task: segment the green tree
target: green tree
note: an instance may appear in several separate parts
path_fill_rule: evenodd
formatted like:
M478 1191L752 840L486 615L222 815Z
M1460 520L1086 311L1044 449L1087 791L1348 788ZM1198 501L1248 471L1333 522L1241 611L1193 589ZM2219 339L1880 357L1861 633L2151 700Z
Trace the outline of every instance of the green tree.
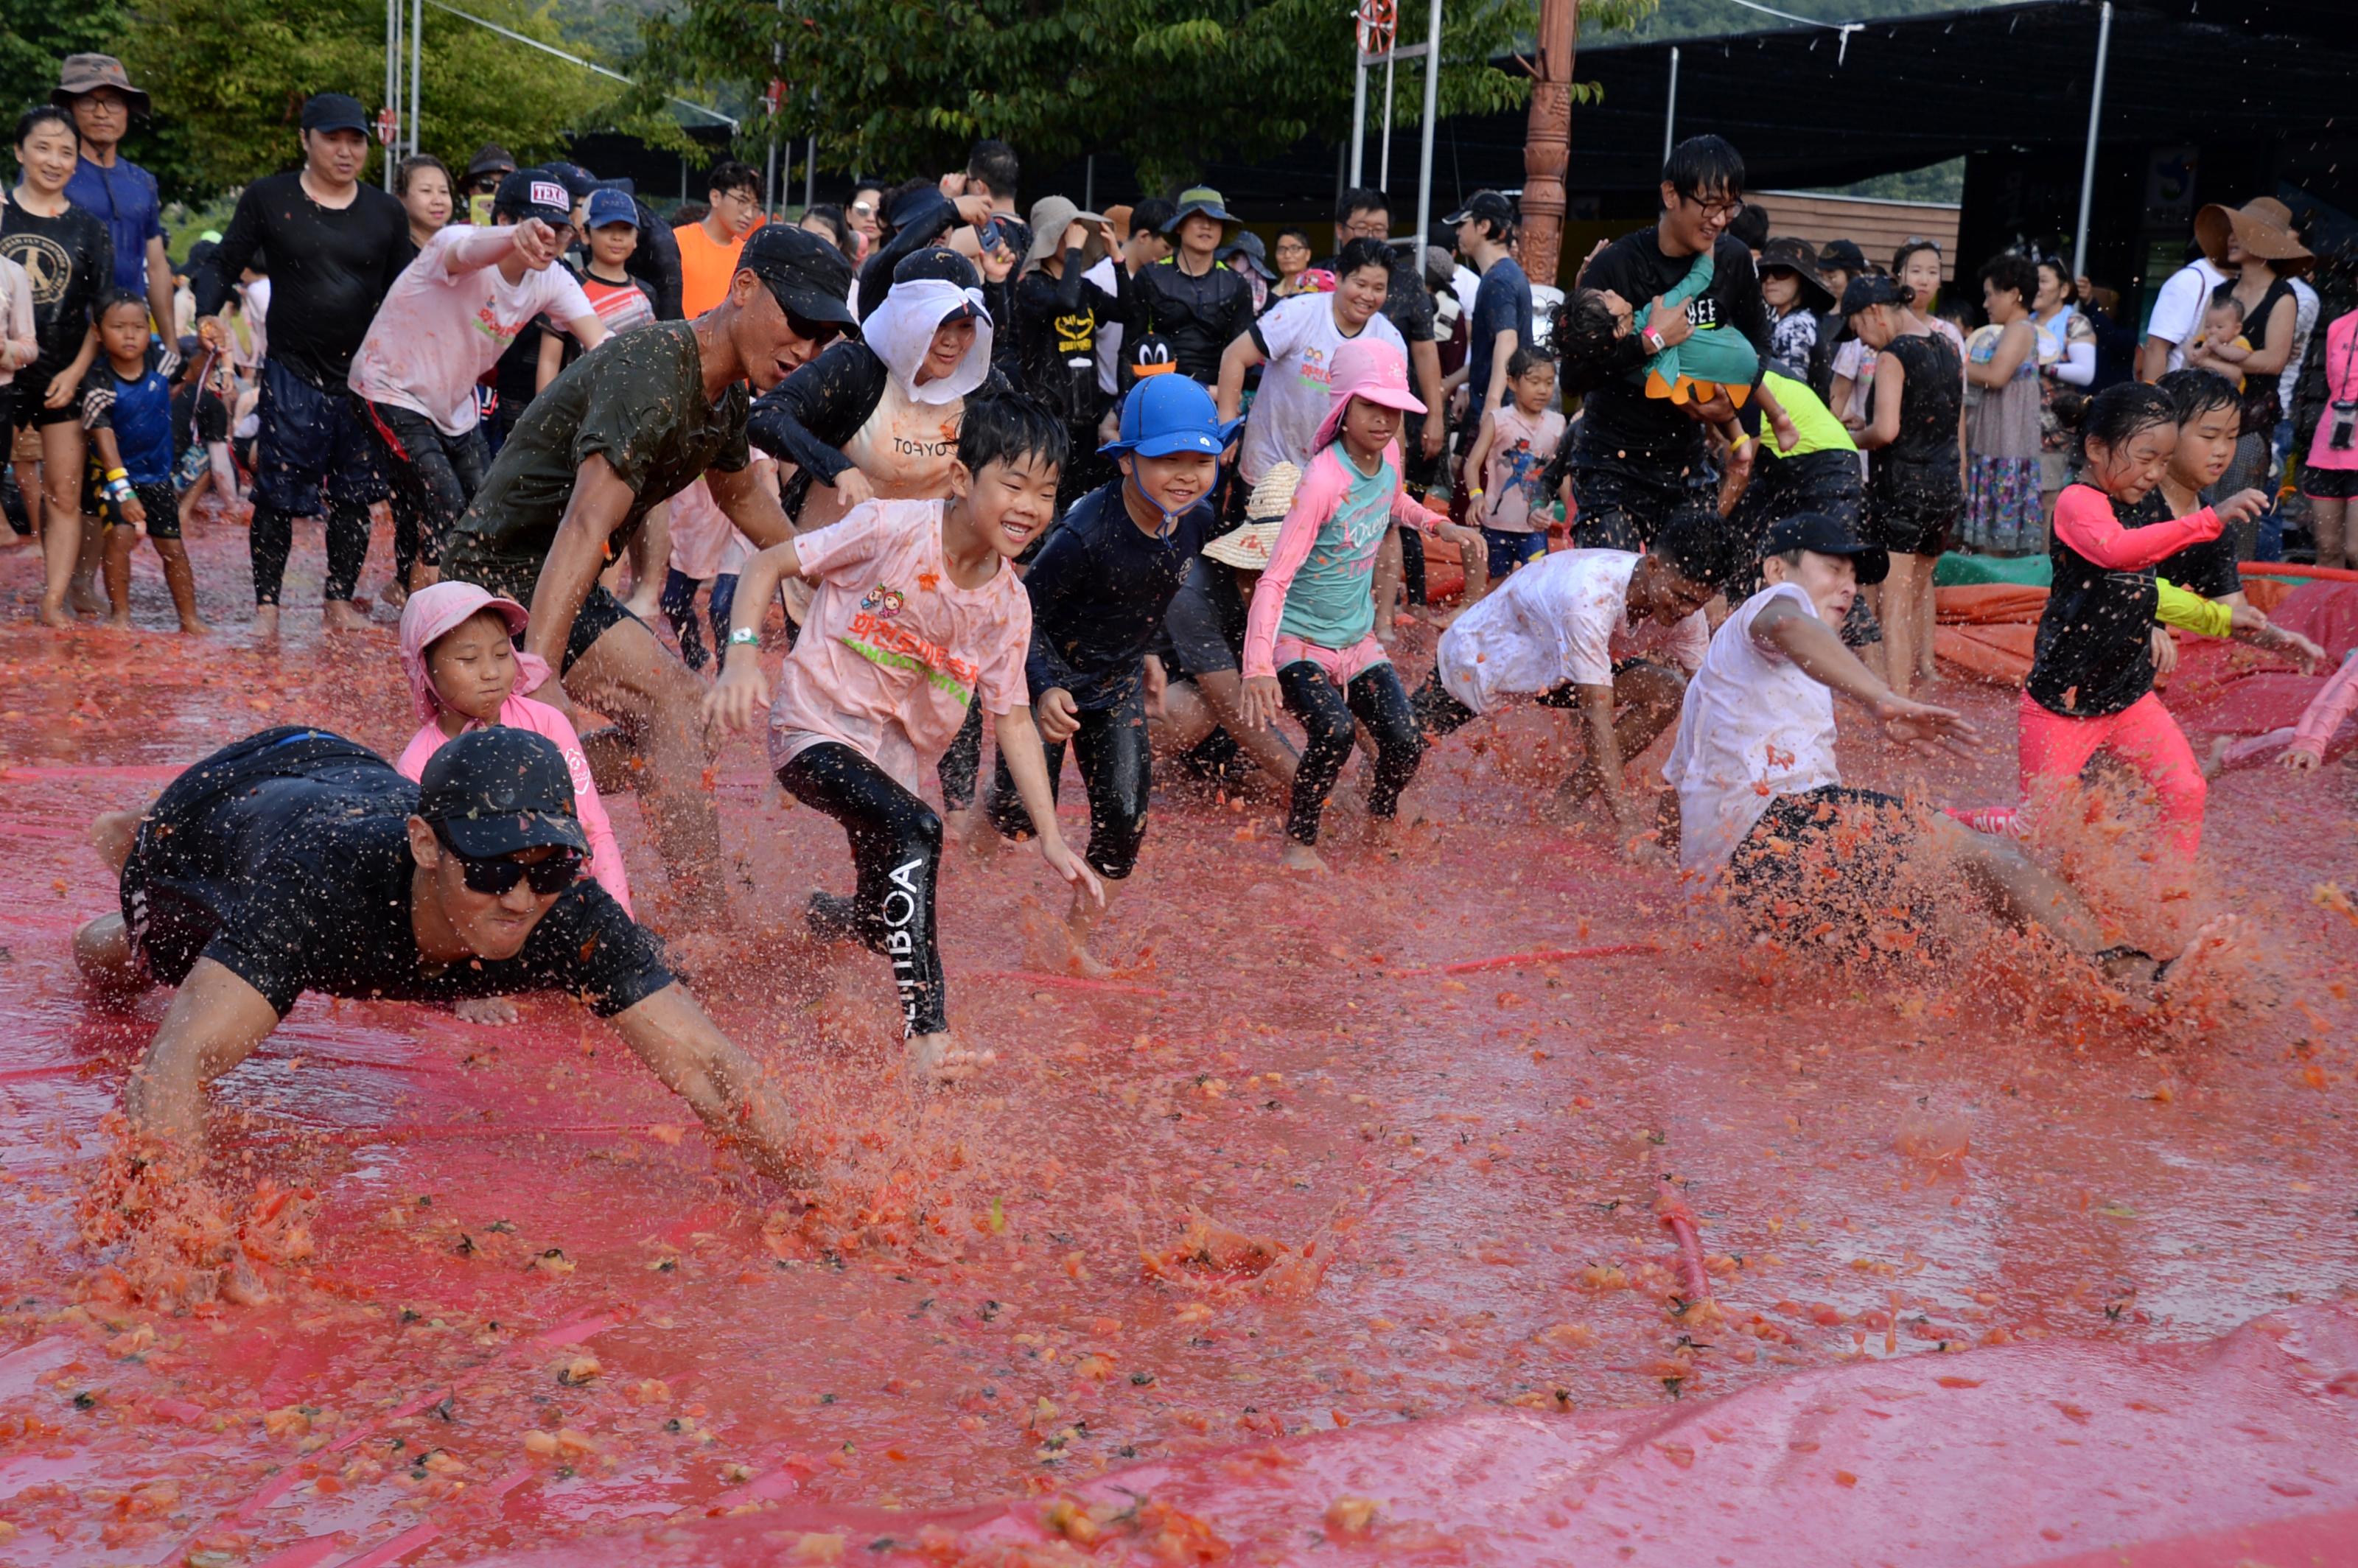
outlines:
M1269 157L1307 136L1340 137L1349 121L1353 59L1349 12L1327 0L802 0L788 9L741 0L687 0L675 13L649 20L640 63L661 62L687 97L765 84L774 48L782 56L774 74L790 84L817 84L792 95L774 125L783 139L817 132L823 166L926 171L953 166L980 136L1008 140L1035 167L1051 167L1088 153L1120 153L1150 186L1177 184L1206 160ZM1497 113L1528 102L1529 77L1497 64L1536 24L1536 0L1454 0L1444 16L1442 113ZM1414 124L1422 109L1422 61L1400 69L1397 119ZM1620 18L1651 10L1652 0L1617 0L1585 8ZM1411 0L1402 5L1402 44L1421 38L1423 9ZM772 122L758 115L742 128L741 146L750 151L772 135Z
M373 110L384 99L385 0L313 0L296 12L276 0L141 0L139 26L123 34L121 52L135 79L149 92L188 150L188 193L202 195L294 164L300 107L308 94L330 90L352 93ZM499 141L522 160L560 152L566 133L615 124L622 86L428 6L425 9L420 102L424 148L456 165L485 141ZM471 0L465 9L524 34L568 48L548 17L519 0Z
M0 81L8 83L17 101L9 105L10 119L19 107L45 99L57 81L65 56L81 51L121 55L136 27L131 6L123 0L8 0L0 8ZM135 123L124 146L124 155L155 173L168 196L177 194L187 184L188 164L184 141L167 116Z

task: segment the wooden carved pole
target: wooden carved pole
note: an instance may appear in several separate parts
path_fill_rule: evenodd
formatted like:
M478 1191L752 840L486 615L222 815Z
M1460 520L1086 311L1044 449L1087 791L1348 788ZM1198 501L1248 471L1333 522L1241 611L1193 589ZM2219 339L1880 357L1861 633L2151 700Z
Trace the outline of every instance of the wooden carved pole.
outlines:
M1557 283L1566 200L1564 177L1568 164L1571 121L1571 90L1577 38L1578 0L1541 0L1538 32L1537 71L1530 107L1525 153L1526 180L1521 201L1521 265L1534 283L1552 285Z

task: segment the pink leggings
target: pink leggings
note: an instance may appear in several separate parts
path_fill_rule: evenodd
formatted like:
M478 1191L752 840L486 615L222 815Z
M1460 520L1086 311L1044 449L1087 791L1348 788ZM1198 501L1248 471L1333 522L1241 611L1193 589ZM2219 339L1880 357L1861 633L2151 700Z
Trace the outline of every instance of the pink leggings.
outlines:
M2107 750L2134 766L2160 797L2166 844L2190 863L2199 852L2207 786L2184 734L2156 694L2150 692L2121 712L2095 718L2070 718L2050 712L2025 692L2020 703L2018 756L2021 795L2027 802L2039 780L2072 780L2098 750Z

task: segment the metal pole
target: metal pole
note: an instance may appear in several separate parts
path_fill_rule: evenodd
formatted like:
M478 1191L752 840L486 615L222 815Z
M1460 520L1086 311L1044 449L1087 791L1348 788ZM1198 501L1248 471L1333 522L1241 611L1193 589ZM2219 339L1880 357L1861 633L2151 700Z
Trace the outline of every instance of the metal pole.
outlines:
M2087 138L2073 262L2073 277L2084 276L2098 150L2098 132L2108 63L2109 37L2113 19L2112 0L2105 0L2101 9L2099 32L2088 124Z
M1433 178L1438 83L1442 61L1442 0L1431 0L1426 54L1423 60L1424 78L1422 112L1419 187L1414 251L1415 271L1422 271L1422 247L1428 243L1433 191Z
M1385 68L1386 79L1383 126L1383 138L1379 161L1379 189L1390 189L1389 171L1392 135L1395 61L1388 50Z
M416 156L421 152L420 135L421 129L420 115L422 25L422 0L412 0L409 44L409 146L411 156Z
M1681 52L1677 46L1673 46L1670 52L1669 82L1663 143L1663 157L1666 164L1674 146L1674 129L1678 91Z
M1085 196L1083 205L1085 211L1095 211L1094 188L1094 154L1087 156L1085 166Z
M1350 145L1349 169L1349 185L1355 189L1362 183L1363 146L1367 91L1367 58L1359 51L1355 32L1353 47L1357 62L1353 123Z
M817 149L816 135L814 131L809 135L806 149L804 206L806 211L815 204L815 181Z
M777 80L782 68L783 51L783 36L773 36L771 121L766 164L764 214L766 219L775 220L777 213L778 176L778 143L776 122L784 102L777 91ZM778 0L779 29L784 27L784 0ZM790 181L791 169L789 165L788 177Z
M401 0L387 0L384 108L399 115L401 96ZM396 166L399 160L398 131L393 139L383 143L384 189L390 192L395 187Z

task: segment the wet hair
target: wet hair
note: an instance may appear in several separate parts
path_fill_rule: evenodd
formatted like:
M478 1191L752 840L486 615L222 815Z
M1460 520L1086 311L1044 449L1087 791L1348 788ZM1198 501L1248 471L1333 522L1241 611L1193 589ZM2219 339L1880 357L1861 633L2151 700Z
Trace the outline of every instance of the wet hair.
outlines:
M1599 290L1576 287L1557 311L1551 340L1555 355L1566 369L1601 364L1617 339L1618 321Z
M1747 201L1729 222L1726 232L1751 250L1758 251L1764 246L1769 235L1771 220L1768 211L1758 204Z
M1549 353L1532 346L1520 344L1511 353L1507 363L1507 374L1509 380L1521 380L1531 370L1543 366L1553 372L1553 361Z
M1016 154L1007 143L994 138L976 142L970 151L965 172L968 179L981 183L995 196L1012 200L1016 197L1021 167Z
M92 320L102 323L109 312L124 305L135 306L140 311L144 319L149 309L149 302L143 295L126 288L118 287L106 289L99 299Z
M1685 139L1675 146L1662 166L1661 178L1682 197L1699 199L1717 193L1724 199L1741 195L1747 176L1743 160L1736 149L1721 136L1707 134Z
M1163 197L1147 197L1134 205L1130 219L1130 236L1145 232L1159 237L1177 211L1176 203Z
M418 155L402 159L396 167L395 190L395 197L406 199L413 178L419 172L427 170L439 172L455 201L459 194L458 185L449 169L440 159L430 155Z
M762 185L762 176L747 163L734 159L724 159L713 167L705 183L707 192L741 193L758 193Z
M1727 581L1736 569L1726 523L1714 507L1698 503L1681 506L1657 533L1646 550L1682 578L1705 588L1718 588Z
M2028 309L2037 295L2039 282L2036 264L2028 257L2016 252L2006 252L1993 257L1981 267L1979 276L1981 281L2000 292L2016 291L2024 308Z
M2116 451L2141 431L2165 425L2174 428L2179 422L2175 402L2170 394L2155 385L2127 381L2106 388L2091 399L2080 426L2080 458L2084 464L2091 444L2099 444Z
M827 228L830 241L838 250L849 254L849 229L845 211L841 207L828 202L809 207L799 222L806 224L816 220Z
M1384 191L1374 188L1358 187L1347 189L1337 199L1335 210L1335 221L1337 225L1347 223L1357 212L1368 211L1382 211L1389 219L1390 211L1389 200Z
M79 147L79 132L67 109L53 103L40 103L27 109L18 118L16 124L13 145L19 147L24 146L39 124L45 122L53 122L60 125L69 135L76 136Z
M1385 242L1366 238L1354 238L1342 246L1335 265L1335 275L1339 280L1365 267L1373 266L1383 268L1389 274L1391 262L1391 251Z
M882 192L878 213L879 220L888 233L898 232L890 216L906 198L916 192L938 189L938 181L919 178L914 178L902 182Z
M1042 404L1020 393L970 399L965 405L957 444L957 460L976 476L994 461L1015 465L1030 459L1060 470L1067 455L1069 438L1065 424Z
M2164 374L2154 384L2169 396L2174 407L2176 423L2183 427L2205 414L2221 409L2244 409L2244 396L2234 383L2214 371L2189 366Z

